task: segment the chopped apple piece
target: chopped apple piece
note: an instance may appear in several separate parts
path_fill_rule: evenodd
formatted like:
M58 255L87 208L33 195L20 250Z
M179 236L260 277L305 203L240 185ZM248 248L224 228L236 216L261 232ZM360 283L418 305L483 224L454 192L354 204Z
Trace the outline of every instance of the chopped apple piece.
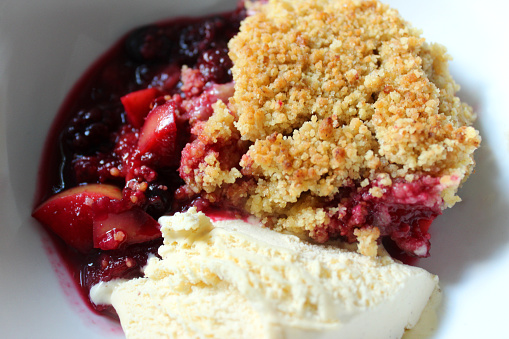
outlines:
M170 166L178 164L178 155L176 151L177 133L177 128L175 120L175 114L176 106L173 101L169 101L164 104L156 107L149 113L141 130L138 142L138 149L142 154L149 152L154 154L158 160L158 165L163 166Z
M93 223L93 244L95 248L99 248L103 250L111 250L116 249L123 244L127 245L144 242L161 237L161 233L159 228L159 224L149 215L140 208L135 207L117 214L113 213L108 213L104 216L97 218Z
M100 184L89 184L72 188L62 192L50 198L34 210L33 216L43 224L50 228L69 245L81 252L88 252L93 246L92 230L93 220L95 212L94 209L96 202L100 199L104 199L104 203L108 203L112 200L118 200L122 199L122 193L120 189L112 185Z
M132 92L120 98L126 112L128 121L135 127L139 128L143 126L144 120L147 115L151 109L150 104L162 93L156 88L148 88Z

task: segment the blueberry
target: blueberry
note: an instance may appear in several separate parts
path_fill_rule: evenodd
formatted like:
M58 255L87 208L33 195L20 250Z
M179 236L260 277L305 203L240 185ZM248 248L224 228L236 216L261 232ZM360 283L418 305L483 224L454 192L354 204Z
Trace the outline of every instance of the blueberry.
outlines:
M146 212L156 219L167 212L171 205L173 191L167 188L167 186L157 182L151 182L145 192L147 200L147 207Z

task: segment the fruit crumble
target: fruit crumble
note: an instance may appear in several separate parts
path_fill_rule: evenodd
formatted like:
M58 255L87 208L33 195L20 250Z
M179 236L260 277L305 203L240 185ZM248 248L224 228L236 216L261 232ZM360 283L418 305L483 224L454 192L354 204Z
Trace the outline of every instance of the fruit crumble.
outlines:
M458 87L450 76L447 65L449 58L441 45L429 44L392 9L376 1L272 1L265 5L256 4L252 9L255 14L243 21L240 31L229 43L235 89L227 114L223 103L216 104L214 115L200 127L191 131L198 138L184 148L180 173L190 194L198 194L208 201L227 201L261 218L264 224L276 230L305 233L320 243L339 236L353 242L358 238L373 241L379 236L390 237L404 252L421 257L429 256L429 225L442 209L454 205L459 199L455 194L460 184L471 172L474 165L473 153L480 143L478 132L470 125L474 118L471 108L455 96ZM251 144L238 163L231 158L232 150L224 145L233 139ZM205 150L198 157L195 149Z
M255 215L268 228L310 238L319 243L337 239L357 244L361 253L374 256L381 239L391 242L410 256L427 257L430 249L429 225L444 209L458 203L457 190L474 168L473 151L481 144L478 132L471 125L475 117L471 109L454 94L460 89L448 73L449 58L443 46L428 43L395 11L377 1L273 0L241 4L234 12L198 19L184 19L142 27L128 34L86 73L63 106L48 141L42 169L40 203L32 215L62 239L62 249L86 295L96 282L139 276L148 256L155 254L162 241L157 218L194 207L202 211L228 213L236 217Z

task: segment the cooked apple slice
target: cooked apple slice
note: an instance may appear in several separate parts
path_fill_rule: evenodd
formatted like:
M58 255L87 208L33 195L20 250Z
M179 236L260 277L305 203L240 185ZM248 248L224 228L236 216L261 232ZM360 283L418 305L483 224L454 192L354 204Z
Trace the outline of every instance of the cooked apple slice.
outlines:
M123 244L127 245L144 242L161 237L161 233L159 229L159 224L148 214L138 207L118 213L108 213L94 220L93 225L93 247L105 250L111 250L116 249Z
M150 104L162 93L156 88L148 88L132 92L120 98L125 110L128 120L134 127L139 128L143 126L144 120L147 115L151 109Z
M164 104L156 107L150 111L141 130L138 142L138 149L143 154L149 152L154 154L158 160L158 165L163 166L169 166L176 165L178 161L178 155L176 154L177 130L175 119L176 104L172 101L169 101Z
M51 229L69 245L84 253L89 251L93 246L92 229L95 203L102 198L106 198L103 203L107 203L112 200L118 200L122 199L122 193L120 189L114 186L105 184L90 184L72 188L64 191L52 197L36 208L32 215L43 224Z

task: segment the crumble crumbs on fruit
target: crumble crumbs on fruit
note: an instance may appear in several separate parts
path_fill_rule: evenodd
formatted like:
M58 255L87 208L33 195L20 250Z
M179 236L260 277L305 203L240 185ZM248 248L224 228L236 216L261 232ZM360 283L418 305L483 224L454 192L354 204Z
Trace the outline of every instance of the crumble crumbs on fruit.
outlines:
M201 146L188 145L183 153L180 171L188 192L198 193L212 203L224 200L260 218L265 225L279 231L287 230L306 234L320 243L340 236L351 242L360 240L360 252L373 255L375 242L381 236L389 236L405 252L418 256L429 256L429 224L444 208L450 207L460 200L456 195L457 188L471 174L474 164L473 153L480 143L479 134L471 125L475 117L471 108L454 95L460 89L448 72L449 57L444 47L425 42L418 31L401 19L398 12L376 1L278 0L262 4L252 3L249 17L242 22L240 32L229 43L235 90L227 109L224 104L216 104L211 119L192 130ZM230 158L232 145L238 146L242 141L249 142L249 148L238 162ZM197 150L201 151L199 164L188 165Z

